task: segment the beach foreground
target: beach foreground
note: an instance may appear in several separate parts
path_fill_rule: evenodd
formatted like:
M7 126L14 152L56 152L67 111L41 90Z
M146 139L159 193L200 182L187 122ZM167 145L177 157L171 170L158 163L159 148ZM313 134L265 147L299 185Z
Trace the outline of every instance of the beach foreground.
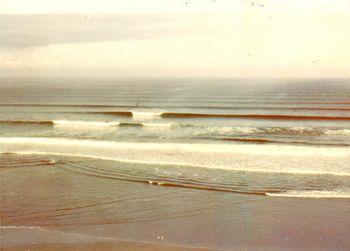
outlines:
M44 156L41 163L37 158L35 162L44 164L29 166L28 157L1 155L2 160L1 177L1 250L193 250L347 250L350 246L350 220L348 216L350 205L347 199L338 198L282 198L187 188L173 187L97 177L75 172L62 167L72 160L55 157L55 164L46 161ZM27 162L25 167L11 167L9 158L18 162L22 161Z
M104 242L80 243L70 244L49 244L27 245L19 247L13 248L5 248L1 250L12 251L27 250L40 251L44 251L48 250L49 251L70 250L74 251L81 250L93 251L104 250L108 251L113 250L123 250L130 251L137 250L150 251L148 250L157 251L161 251L165 250L170 251L190 251L194 250L199 251L206 251L210 249L198 248L193 248L179 247L167 246L155 245L140 243L125 242L119 241L121 242L112 242L108 243Z

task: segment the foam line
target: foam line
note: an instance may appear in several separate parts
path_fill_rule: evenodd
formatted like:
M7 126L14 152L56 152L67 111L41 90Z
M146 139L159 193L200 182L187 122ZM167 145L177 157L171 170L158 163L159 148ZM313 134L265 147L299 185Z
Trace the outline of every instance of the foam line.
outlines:
M350 191L343 190L338 190L334 191L289 191L281 193L266 193L267 196L275 197L279 197L298 198L346 198L350 198Z
M325 174L350 176L350 171L347 164L350 163L350 149L345 147L341 148L337 147L329 147L325 148L304 146L266 145L247 144L243 145L239 144L191 144L169 143L122 143L106 141L74 140L68 139L46 138L0 138L0 153L45 154L88 157L94 158L136 163L182 165L219 169L224 169L240 171L285 173L300 174Z

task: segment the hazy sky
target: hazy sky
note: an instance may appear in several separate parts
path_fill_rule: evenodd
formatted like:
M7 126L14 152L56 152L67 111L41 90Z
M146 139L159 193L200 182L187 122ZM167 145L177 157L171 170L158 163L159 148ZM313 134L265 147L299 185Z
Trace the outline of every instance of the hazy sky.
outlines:
M0 76L74 76L141 77L350 77L350 1L345 0L186 0L21 0L0 0Z

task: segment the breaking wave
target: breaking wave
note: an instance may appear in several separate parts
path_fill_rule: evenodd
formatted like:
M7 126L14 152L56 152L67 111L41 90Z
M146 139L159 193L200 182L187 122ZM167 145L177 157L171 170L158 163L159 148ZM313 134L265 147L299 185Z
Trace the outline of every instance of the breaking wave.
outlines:
M294 190L280 193L266 193L267 196L276 197L282 197L301 198L350 198L350 190L335 190L331 191L325 190L304 191L303 191Z
M103 128L110 127L116 127L118 126L123 127L134 126L157 127L170 127L174 124L168 123L152 123L130 122L124 122L104 121L106 122L95 121L61 120L45 121L39 120L35 121L25 120L0 120L0 124L4 124L27 125L45 125L49 126L70 127L77 127L81 128L88 127L98 128L99 127Z
M167 118L183 118L181 119L188 118L233 118L244 119L267 120L296 120L301 121L306 120L306 121L310 120L323 121L350 121L350 117L342 116L316 116L296 115L274 114L225 114L203 113L192 113L170 112L149 112L127 111L105 111L103 112L92 112L95 114L108 115L123 116L139 118L152 118L156 117Z
M158 122L160 123L132 121L128 122L108 121L90 121L68 120L0 120L0 124L19 125L36 125L60 127L85 128L101 128L101 129L109 127L159 127L176 129L187 128L194 128L193 136L213 136L216 140L215 136L227 136L228 141L233 136L241 135L246 136L250 135L252 136L257 135L259 136L264 135L309 136L323 136L321 135L329 136L346 137L350 136L350 129L338 128L325 128L303 127L253 127L231 126L210 126L194 124L170 123ZM275 142L275 140L267 139L257 139L257 141L268 141ZM254 139L243 139L240 141L254 141ZM152 115L146 114L148 115L141 115L146 117Z
M161 112L161 117L168 118L208 118L212 117L217 118L231 118L250 119L254 119L277 120L321 120L319 121L325 120L350 121L350 117L336 116L307 116L285 115L262 114L211 114L189 113L181 113L163 112L162 114Z
M305 136L319 136L323 135L340 136L350 136L350 129L328 128L301 127L234 127L230 126L218 127L212 126L214 127L202 127L203 131L201 133L213 134L224 135L236 134L241 135L285 135L298 136L296 135ZM182 127L181 123L179 126ZM186 126L191 126L190 124Z

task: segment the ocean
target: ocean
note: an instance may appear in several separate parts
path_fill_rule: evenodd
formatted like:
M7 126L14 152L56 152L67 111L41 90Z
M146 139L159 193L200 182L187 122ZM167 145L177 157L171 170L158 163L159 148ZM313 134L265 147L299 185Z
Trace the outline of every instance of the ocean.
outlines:
M350 209L350 81L342 79L294 79L290 80L224 79L95 79L53 78L17 79L13 78L0 81L0 151L1 195L0 218L2 248L19 248L37 244L125 241L159 245L220 250L345 250L350 247L350 219L347 215Z

